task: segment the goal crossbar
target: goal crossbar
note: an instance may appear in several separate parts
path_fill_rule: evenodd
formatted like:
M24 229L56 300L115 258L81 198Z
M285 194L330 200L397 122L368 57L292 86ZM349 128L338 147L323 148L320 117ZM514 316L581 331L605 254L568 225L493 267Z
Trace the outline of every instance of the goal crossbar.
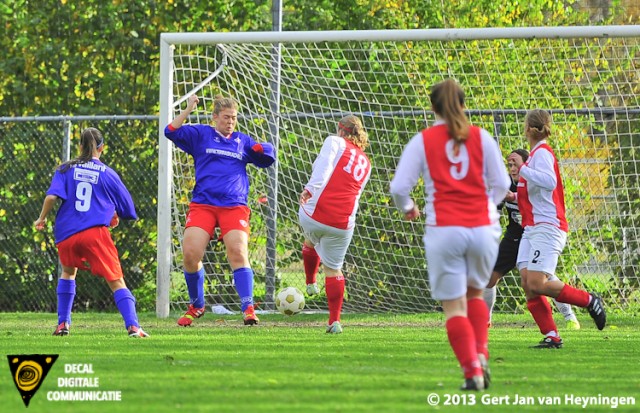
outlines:
M348 309L374 311L432 311L436 304L430 299L420 225L404 223L388 200L388 183L404 144L413 134L434 120L428 101L428 86L449 76L458 79L465 88L469 119L496 135L504 154L525 144L521 130L525 113L536 106L549 110L554 118L554 139L567 187L567 204L572 231L558 271L561 278L605 294L607 303L627 310L638 300L638 213L634 200L638 195L637 137L640 132L639 74L640 26L589 26L351 31L207 33L162 33L160 39L160 120L159 124L157 316L167 317L171 308L183 307L186 299L181 271L181 235L194 178L191 160L164 137L164 127L177 114L190 94L197 93L202 101L191 122L209 123L214 95L221 94L236 98L240 104L238 128L259 140L269 141L278 147L278 163L266 173L251 168L252 242L249 255L257 279L256 295L263 308L273 308L274 289L291 285L305 288L299 248L301 234L297 225L297 191L305 183L324 136L333 132L338 118L349 113L361 116L371 137L372 178L363 196L353 241L346 260ZM222 246L212 242L206 257L208 304L221 304L233 309L237 301ZM500 287L505 312L522 310L518 281L510 274ZM323 295L307 303L309 308L323 310Z
M640 25L616 25L608 26L534 27L492 28L440 29L389 30L331 31L232 32L216 33L211 32L203 33L161 33L160 42L190 45L219 43L223 44L238 43L296 43L319 42L370 41L387 41L391 42L418 41L486 40L497 39L571 38L588 37L632 37L640 35Z

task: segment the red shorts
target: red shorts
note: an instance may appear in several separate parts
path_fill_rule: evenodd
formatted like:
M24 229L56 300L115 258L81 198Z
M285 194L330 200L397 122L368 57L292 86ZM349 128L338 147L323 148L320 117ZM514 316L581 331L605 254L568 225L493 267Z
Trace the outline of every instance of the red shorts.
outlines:
M107 226L99 226L90 228L73 235L57 244L58 252L61 264L68 267L74 267L85 270L90 270L92 274L101 276L108 281L114 281L123 278L123 274L117 250L114 244Z
M240 230L250 234L249 217L250 219L250 209L246 206L222 207L213 206L195 203L191 202L188 210L185 228L194 227L198 227L208 232L212 240L216 227L220 227L221 232L220 238L224 237L230 230Z

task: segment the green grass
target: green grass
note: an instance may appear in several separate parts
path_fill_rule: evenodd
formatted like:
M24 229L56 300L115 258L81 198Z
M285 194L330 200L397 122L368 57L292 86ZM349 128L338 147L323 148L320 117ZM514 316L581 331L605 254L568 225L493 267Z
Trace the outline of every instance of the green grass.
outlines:
M58 359L29 405L28 412L254 412L417 412L432 411L455 412L592 412L613 410L608 404L585 408L565 402L565 395L585 397L612 396L635 397L636 406L618 406L617 411L640 411L640 324L638 318L614 316L604 331L597 331L589 318L581 317L583 329L579 331L561 331L566 344L562 350L540 350L528 349L541 338L528 315L496 315L490 337L492 387L483 393L463 393L457 390L462 381L460 371L448 343L441 314L415 315L343 315L344 334L336 336L324 334L325 315L299 315L289 319L276 315L263 315L261 326L242 327L239 316L217 316L209 313L192 328L176 327L175 317L160 321L150 314L141 316L142 325L153 337L145 340L128 339L118 314L75 314L70 337L51 337L57 317L53 314L5 314L1 314L0 347L5 355L26 354L60 354ZM84 389L80 388L58 389L60 377L98 377L101 391L120 390L122 402L56 402L47 400L48 392ZM26 411L5 360L0 363L0 410L4 412ZM65 374L64 364L92 364L94 375ZM513 402L516 394L522 397L535 397L535 402L527 406L497 405L498 400ZM538 396L561 396L561 404L550 408L542 406ZM426 401L432 392L439 396L441 402L436 408ZM489 396L495 398L492 405L487 405ZM457 405L443 405L446 399Z

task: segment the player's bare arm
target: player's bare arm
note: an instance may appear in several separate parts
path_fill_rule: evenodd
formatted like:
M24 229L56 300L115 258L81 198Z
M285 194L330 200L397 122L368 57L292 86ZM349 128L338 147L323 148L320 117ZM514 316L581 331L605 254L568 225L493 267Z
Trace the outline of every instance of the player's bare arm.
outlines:
M46 223L46 218L49 213L53 208L58 198L57 196L53 195L46 195L41 212L39 217L34 223L35 228L40 231L44 230Z
M190 114L195 108L199 102L199 98L195 95L191 95L187 101L188 103L186 108L180 112L180 114L171 122L171 126L175 129L180 128Z

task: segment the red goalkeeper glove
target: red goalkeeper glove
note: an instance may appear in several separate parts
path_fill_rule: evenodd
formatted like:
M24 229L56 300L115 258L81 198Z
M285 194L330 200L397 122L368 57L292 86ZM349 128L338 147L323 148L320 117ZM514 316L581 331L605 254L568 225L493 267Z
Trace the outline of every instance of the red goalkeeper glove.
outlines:
M264 150L263 146L259 143L255 143L251 148L253 151L259 154L264 154Z
M114 228L118 226L119 224L119 218L117 214L118 213L114 213L114 214L110 222L109 226L110 228Z

